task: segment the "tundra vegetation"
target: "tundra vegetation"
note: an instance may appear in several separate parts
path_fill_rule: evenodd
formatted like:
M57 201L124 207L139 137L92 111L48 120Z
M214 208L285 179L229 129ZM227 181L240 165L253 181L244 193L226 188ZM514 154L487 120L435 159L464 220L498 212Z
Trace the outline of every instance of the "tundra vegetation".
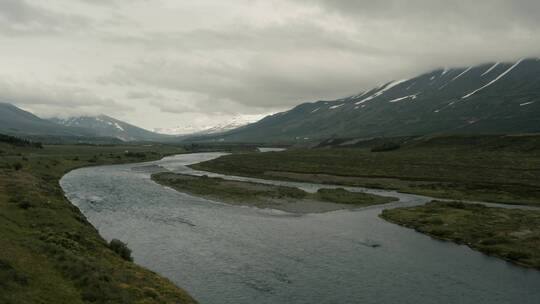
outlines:
M512 204L540 205L540 135L506 136L494 136L456 136L395 138L386 140L376 139L361 141L354 141L350 139L333 139L322 143L316 148L292 148L284 152L234 154L191 166L196 169L220 173L269 179L276 179L389 189L441 198L484 201Z
M459 202L446 202L434 201L425 205L409 208L402 208L383 210L381 217L391 222L404 226L409 227L438 239L451 241L468 246L483 253L501 258L520 265L540 269L540 211L488 207L478 204L470 204Z
M164 145L142 146L133 145L125 146L60 145L54 146L43 146L23 140L19 141L10 137L0 137L0 185L0 303L195 303L188 294L168 280L131 262L130 250L120 241L114 241L108 244L89 223L77 208L65 198L58 182L65 173L75 168L92 165L117 164L129 162L155 160L169 154L182 153L182 148Z
M294 187L280 186L250 182L228 180L216 177L183 175L184 174L164 173L157 173L152 175L152 179L160 184L168 186L178 191L210 199L213 199L232 204L246 205L290 211L287 204L308 203L330 203L334 204L333 208L325 208L319 209L320 212L346 208L364 207L372 205L389 203L397 200L396 198L380 196L361 192L351 192L342 188L332 189L320 189L315 193L309 193L305 191ZM314 210L312 207L307 209Z

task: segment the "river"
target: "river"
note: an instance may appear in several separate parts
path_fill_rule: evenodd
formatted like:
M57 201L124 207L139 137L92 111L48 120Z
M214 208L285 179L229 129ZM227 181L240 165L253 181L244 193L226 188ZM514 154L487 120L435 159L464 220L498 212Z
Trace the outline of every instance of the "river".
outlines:
M152 163L94 167L74 170L62 178L61 185L70 201L79 208L105 239L117 238L127 242L132 249L135 262L167 277L188 291L203 304L252 303L511 303L540 303L540 271L519 267L453 243L438 241L417 232L387 222L377 217L383 208L420 204L425 203L429 198L380 190L368 190L369 192L399 197L401 202L383 206L374 206L358 210L346 210L317 214L297 215L279 211L229 205L183 194L157 184L150 179L150 174L164 168L175 172L203 174L189 169L186 165L218 157L221 153L199 153L173 156ZM299 183L277 182L284 185L299 186L308 191L314 191L323 185Z

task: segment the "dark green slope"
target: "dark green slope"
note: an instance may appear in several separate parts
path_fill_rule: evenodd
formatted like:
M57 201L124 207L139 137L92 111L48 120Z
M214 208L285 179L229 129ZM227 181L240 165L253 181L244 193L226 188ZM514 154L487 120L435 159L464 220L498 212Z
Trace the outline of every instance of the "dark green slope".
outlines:
M256 123L229 132L219 138L226 141L299 141L323 138L336 135L349 137L400 136L446 133L463 134L526 133L540 132L540 60L535 58L508 63L493 63L464 68L448 69L439 69L408 80L391 82L362 94L332 101L322 101L302 104L288 111L267 117Z

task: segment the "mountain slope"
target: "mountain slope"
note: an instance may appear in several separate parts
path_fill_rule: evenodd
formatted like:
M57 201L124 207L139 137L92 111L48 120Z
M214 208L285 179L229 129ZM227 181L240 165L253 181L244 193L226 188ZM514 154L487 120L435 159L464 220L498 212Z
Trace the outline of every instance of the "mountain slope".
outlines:
M9 103L0 103L0 133L16 135L41 135L64 136L91 136L93 134L87 130L63 126L40 118Z
M332 101L320 101L313 103L304 103L288 111L269 116L253 124L229 132L219 137L220 140L233 141L296 141L329 137L334 135L356 137L421 135L442 133L465 134L478 134L540 132L540 59L533 58L510 63L491 63L472 67L436 70L411 79L394 81L357 95Z
M59 125L70 127L82 128L94 133L98 136L118 138L123 141L155 141L170 138L170 136L160 134L149 131L127 123L105 115L101 115L97 116L85 116L63 119L55 118L50 120Z

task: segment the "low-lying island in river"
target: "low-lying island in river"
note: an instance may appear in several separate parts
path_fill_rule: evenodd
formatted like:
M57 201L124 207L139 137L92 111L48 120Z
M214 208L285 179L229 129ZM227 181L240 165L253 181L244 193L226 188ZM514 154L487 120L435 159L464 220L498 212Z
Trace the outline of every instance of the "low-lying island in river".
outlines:
M438 239L452 241L461 244L465 244L472 248L489 255L495 256L523 266L540 269L540 211L489 207L479 204L470 204L459 202L446 202L434 201L424 205L406 208L400 208L383 210L381 217L391 222L404 226L409 227Z
M397 200L397 198L382 196L360 192L351 192L342 188L330 189L320 189L315 193L309 193L303 190L293 187L264 184L252 182L227 180L219 177L198 176L170 173L166 172L152 175L153 180L163 185L171 187L178 191L235 205L244 205L262 208L268 208L297 213L317 213L389 203Z

